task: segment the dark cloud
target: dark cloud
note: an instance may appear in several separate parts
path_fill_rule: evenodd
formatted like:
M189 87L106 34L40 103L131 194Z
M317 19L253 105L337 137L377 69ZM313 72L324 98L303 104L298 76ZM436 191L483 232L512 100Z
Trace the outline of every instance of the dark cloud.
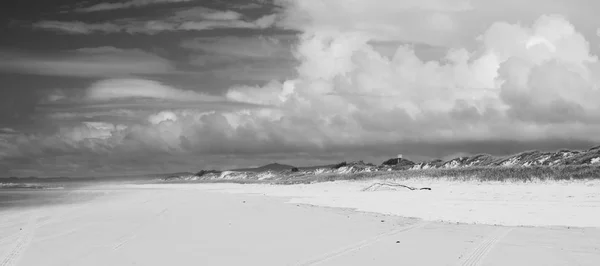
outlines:
M220 10L199 6L194 7L183 8L172 11L153 18L141 17L131 17L115 19L99 22L87 22L80 20L71 21L49 20L43 20L35 22L31 25L34 29L47 30L68 34L117 33L142 34L156 34L161 32L180 31L207 31L211 30L235 28L240 29L266 29L273 26L277 18L275 14L268 13L256 18L249 18L236 11L228 10Z
M126 76L134 74L166 74L176 71L169 61L151 53L138 49L123 49L112 47L95 47L93 48L85 48L59 53L34 55L18 51L0 52L0 71L7 72L28 73L33 74L55 76L80 77L105 77Z
M32 91L15 88L5 87L0 92L0 127L11 127L15 125L19 125L31 123L33 117L31 117L35 110L37 95Z
M116 3L112 2L104 2L95 4L90 6L78 8L74 11L81 12L89 12L106 11L110 10L131 8L138 7L142 7L152 5L162 4L181 3L190 2L195 0L130 0Z
M218 37L210 37L196 38L183 41L181 46L190 52L190 64L202 70L210 73L216 77L240 82L259 81L267 82L273 80L281 80L293 77L293 70L297 64L297 62L292 53L293 46L298 39L293 35L274 35L274 36Z

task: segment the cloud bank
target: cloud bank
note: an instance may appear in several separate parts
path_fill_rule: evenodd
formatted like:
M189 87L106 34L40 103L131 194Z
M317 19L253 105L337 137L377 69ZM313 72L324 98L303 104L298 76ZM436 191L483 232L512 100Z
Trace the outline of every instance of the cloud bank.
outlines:
M333 154L343 159L348 152L419 154L419 146L449 147L458 143L463 146L448 149L446 153L464 151L466 147L483 143L529 143L559 140L582 142L598 142L600 129L600 64L588 40L566 17L559 14L540 15L527 24L497 21L471 37L469 42L457 41L453 36L462 32L463 26L456 17L474 8L466 1L384 1L375 6L366 1L355 1L349 6L346 1L286 0L279 3L283 8L276 25L301 32L293 49L293 57L299 62L293 79L269 81L265 86L234 86L225 93L224 98L231 101L263 106L259 108L236 108L232 110L200 110L193 108L172 108L146 115L142 122L124 125L109 122L61 128L53 137L31 136L26 140L10 143L37 143L32 146L15 144L13 149L21 153L45 154L49 151L69 154L85 150L91 154L113 153L128 156L151 153L192 158L213 158L217 156L253 156L283 154ZM106 101L114 97L161 97L178 101L195 95L160 89L142 92L135 89L98 90ZM442 56L425 60L415 52L419 45L434 46L446 51ZM183 45L189 48L220 54L219 47L193 41ZM247 52L241 47L239 53L249 57L261 57L261 53ZM227 39L218 41L225 46L234 43ZM387 42L386 53L382 52L380 42ZM396 15L417 12L411 17ZM332 15L328 10L340 11Z
M87 90L86 99L93 101L107 101L119 99L142 98L181 101L190 101L194 102L199 101L208 101L223 100L222 97L209 96L192 91L186 91L173 88L151 80L131 79L114 79L110 80L103 80L95 83Z
M275 23L277 18L276 14L268 14L255 19L246 18L243 14L230 10L219 10L202 7L180 8L163 18L151 19L135 19L131 18L119 19L112 21L91 23L80 21L67 21L45 20L39 21L32 24L33 29L48 30L66 34L77 35L99 33L109 34L114 33L143 34L156 34L161 32L184 31L202 31L220 29L264 29L272 27Z
M78 12L92 12L113 10L137 7L141 7L145 6L158 4L177 3L181 3L193 1L194 0L129 0L131 1L126 1L119 3L101 3L93 5L88 7L75 9Z
M570 139L598 141L599 137L594 132L600 129L600 109L594 103L600 100L598 58L590 53L589 42L561 15L544 15L528 26L499 22L493 24L479 36L477 49L451 48L441 60L424 62L417 57L411 45L399 45L391 58L383 56L369 42L380 39L378 34L367 34L344 23L317 24L312 22L322 19L320 8L309 5L315 1L302 1L290 9L292 14L284 24L305 28L295 54L301 63L297 70L298 78L286 81L280 85L271 84L261 88L232 88L226 96L233 99L278 106L280 110L266 114L259 111L235 115L238 125L263 125L263 129L290 143L302 142L302 147L313 146L316 150L339 146L363 146L389 144L401 147L403 143L433 143L507 140L532 141L543 139ZM347 15L355 19L355 25L368 28L371 22L357 19L353 8ZM302 14L308 23L299 23L296 14Z
M44 55L34 55L11 51L3 52L0 51L0 71L24 73L52 76L83 77L106 77L125 76L135 74L160 74L173 73L175 69L168 60L140 49L123 49L107 46L103 47L83 48L64 52L60 54L48 56Z

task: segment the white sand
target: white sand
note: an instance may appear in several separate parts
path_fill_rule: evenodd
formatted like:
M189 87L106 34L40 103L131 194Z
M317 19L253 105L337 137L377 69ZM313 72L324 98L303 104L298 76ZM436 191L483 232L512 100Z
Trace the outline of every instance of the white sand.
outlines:
M439 210L437 205L452 206L456 205L433 201L444 197L435 195L442 192L441 188L428 191L359 192L365 183L346 183L297 186L247 186L220 184L208 185L158 185L105 187L93 192L104 191L107 195L83 203L0 212L0 266L27 265L293 265L597 265L600 260L600 228L551 228L511 227L442 223L333 208L319 208L284 202L329 203L324 205L353 207L364 200L386 206L384 199L389 198L398 205L431 206L430 211ZM566 195L593 187L598 194L598 187L583 185L564 190ZM478 198L479 205L457 196L456 199L474 206L492 206ZM490 196L480 191L483 187L470 197ZM511 189L495 187L496 194ZM289 198L266 197L261 194L275 195ZM462 192L458 185L451 194ZM540 214L553 218L548 210ZM592 204L594 200L585 200L583 205ZM84 190L73 195L84 197ZM545 205L547 198L537 199ZM534 190L523 185L523 191ZM569 214L584 217L575 211ZM485 218L480 213L477 219Z
M415 187L431 187L432 191L411 191L407 189L375 191L366 192L360 190L380 181L351 182L345 181L300 185L283 186L222 184L196 187L197 189L219 191L231 193L251 193L291 198L290 203L301 203L319 206L349 208L361 211L420 218L424 220L481 224L515 226L554 226L577 227L600 227L600 181L540 182L536 183L490 182L486 183L431 180L403 180L394 182Z

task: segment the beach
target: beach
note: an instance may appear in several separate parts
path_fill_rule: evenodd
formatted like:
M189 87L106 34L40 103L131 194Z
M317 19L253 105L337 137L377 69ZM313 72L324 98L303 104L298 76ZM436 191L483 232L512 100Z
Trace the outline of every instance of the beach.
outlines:
M27 265L596 265L600 259L600 226L595 219L600 204L597 183L564 184L553 191L547 188L562 184L454 184L451 194L446 183L425 182L409 184L432 187L432 191L390 190L361 191L372 182L336 182L293 186L214 184L184 184L106 185L82 188L70 192L55 204L6 209L0 212L0 266ZM497 208L496 213L512 208L518 213L537 212L514 218L489 215L495 211L479 212L491 206ZM547 194L529 198L515 195L543 189ZM463 216L465 211L457 201L472 209L472 216ZM488 201L507 191L515 192L493 202ZM571 201L556 202L558 192ZM449 194L457 195L452 203L446 199Z

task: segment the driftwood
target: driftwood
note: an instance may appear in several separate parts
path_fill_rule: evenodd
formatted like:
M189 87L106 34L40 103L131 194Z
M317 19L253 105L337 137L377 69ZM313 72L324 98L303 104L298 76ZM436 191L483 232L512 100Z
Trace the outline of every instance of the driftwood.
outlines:
M431 190L431 188L427 187L418 188L416 187L412 187L400 184L388 182L384 182L386 183L377 183L373 184L370 186L363 189L361 190L364 191L369 191L373 190L377 188L385 187L392 188L405 188L411 190Z

